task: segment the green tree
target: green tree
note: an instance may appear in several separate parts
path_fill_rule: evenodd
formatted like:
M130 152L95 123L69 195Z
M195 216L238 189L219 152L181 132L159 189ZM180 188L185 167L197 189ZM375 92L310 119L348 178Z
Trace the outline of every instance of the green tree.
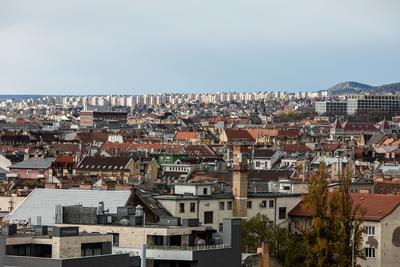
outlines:
M295 236L285 228L273 225L272 222L264 215L258 214L254 217L242 223L242 251L254 253L261 244L263 242L267 242L270 247L270 254L280 261L285 266L299 266L303 265L305 258L305 251L303 241L300 236Z
M245 221L242 224L242 235L241 239L242 247L242 251L247 252L255 252L262 242L268 240L270 232L268 228L269 221L267 217L258 213L255 217Z

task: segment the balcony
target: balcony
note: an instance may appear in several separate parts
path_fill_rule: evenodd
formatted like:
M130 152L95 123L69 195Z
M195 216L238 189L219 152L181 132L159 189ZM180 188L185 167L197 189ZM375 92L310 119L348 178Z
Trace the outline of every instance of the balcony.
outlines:
M218 245L210 245L188 246L164 246L148 245L146 251L146 258L157 260L171 260L188 261L192 261L196 259L195 254L198 253L202 253L213 250L224 250L232 248L228 245L224 244ZM113 247L113 253L129 253L134 256L141 255L142 248L129 248Z
M8 178L18 178L18 173L7 173L6 176Z

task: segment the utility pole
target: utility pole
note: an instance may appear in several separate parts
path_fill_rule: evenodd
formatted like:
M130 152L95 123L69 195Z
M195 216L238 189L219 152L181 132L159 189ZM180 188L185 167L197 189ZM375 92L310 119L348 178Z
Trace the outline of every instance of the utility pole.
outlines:
M141 261L141 267L146 267L146 234L145 221L146 219L145 212L143 212L143 242L142 246Z

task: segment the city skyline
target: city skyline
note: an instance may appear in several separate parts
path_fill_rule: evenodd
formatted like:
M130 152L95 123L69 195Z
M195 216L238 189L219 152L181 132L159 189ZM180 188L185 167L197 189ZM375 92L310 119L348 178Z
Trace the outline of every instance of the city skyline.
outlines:
M216 3L200 1L183 2L174 0L167 3L160 1L120 1L114 2L100 1L60 1L20 2L14 1L1 4L0 35L2 39L0 46L0 94L76 94L93 95L124 94L193 93L223 91L313 91L326 89L339 82L352 80L373 85L398 82L398 75L396 65L400 58L399 46L400 40L399 18L396 13L400 6L399 1L387 0L383 3L375 1L327 1L305 0L294 3L286 1L223 1Z

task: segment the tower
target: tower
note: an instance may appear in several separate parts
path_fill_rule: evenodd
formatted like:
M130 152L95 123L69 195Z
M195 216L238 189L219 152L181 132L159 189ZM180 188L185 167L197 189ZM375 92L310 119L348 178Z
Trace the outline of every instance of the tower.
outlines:
M243 150L243 146L234 146L233 149L234 158L233 159L233 173L232 190L234 198L233 207L233 216L238 217L247 217L247 208L248 174L248 164L247 157Z

